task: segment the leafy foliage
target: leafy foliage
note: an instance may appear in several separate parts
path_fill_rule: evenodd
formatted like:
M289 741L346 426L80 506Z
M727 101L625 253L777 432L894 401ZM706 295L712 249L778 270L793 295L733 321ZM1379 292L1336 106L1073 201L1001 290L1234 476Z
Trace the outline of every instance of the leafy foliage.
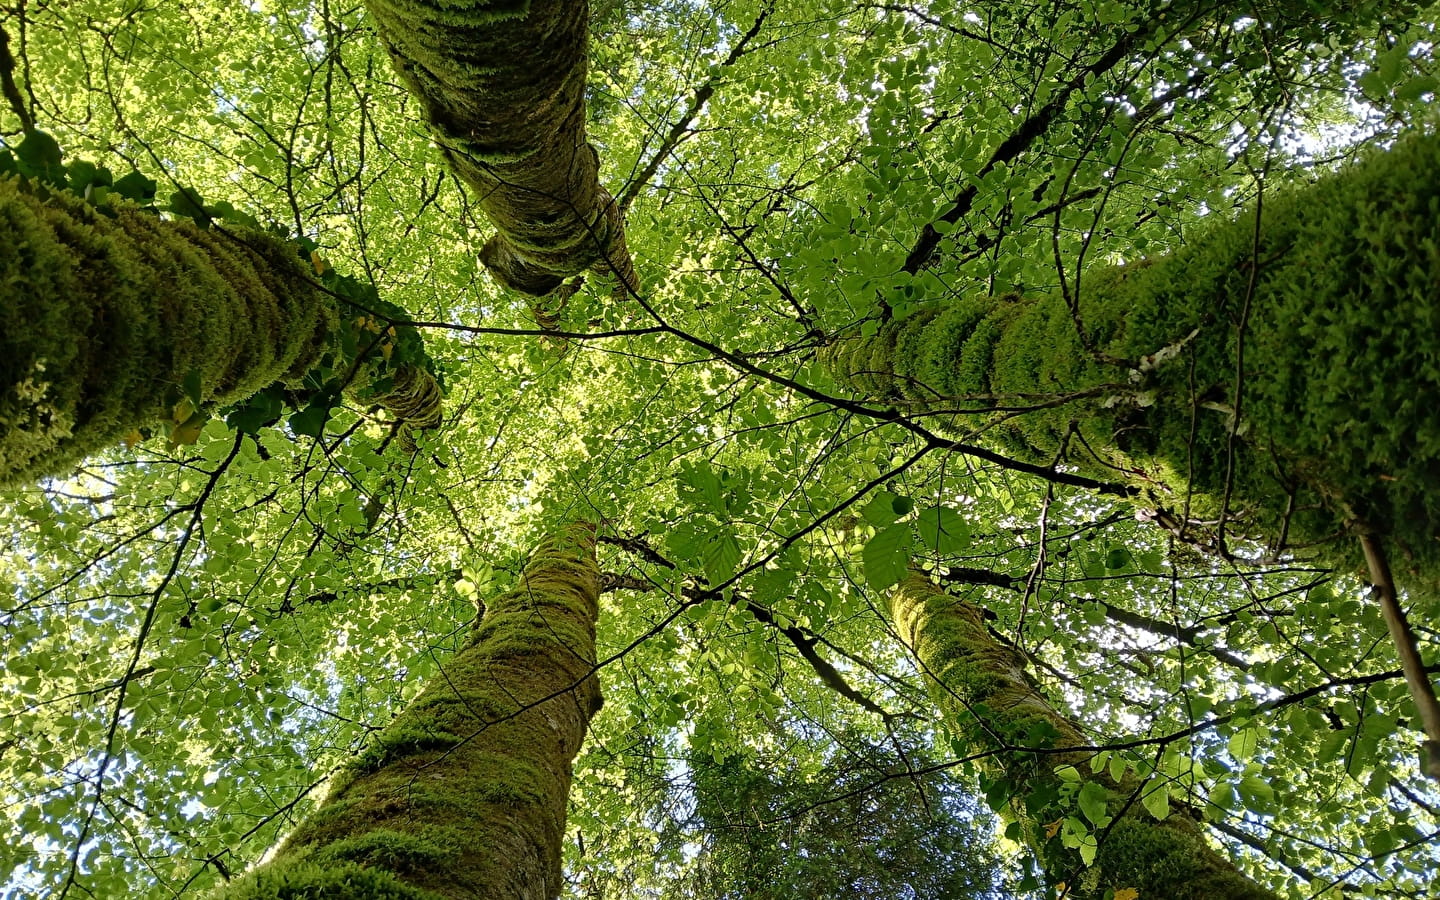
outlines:
M587 282L557 314L572 350L559 358L539 342L527 303L483 278L475 255L489 228L447 170L360 8L293 0L135 4L82 0L6 13L18 98L63 157L0 106L13 171L102 202L110 191L169 215L248 216L310 241L301 255L329 289L352 297L355 346L378 342L402 307L444 374L451 414L408 452L360 400L325 391L338 367L285 419L289 393L270 391L201 426L192 445L145 440L96 453L71 476L9 491L1 508L0 891L16 896L197 897L253 864L464 643L479 601L513 585L534 538L582 512L606 522L599 674L607 692L575 776L567 868L579 896L591 871L618 896L660 896L720 815L693 819L704 833L657 829L658 812L699 796L675 776L709 772L718 796L748 784L782 815L804 805L780 796L836 796L828 765L849 759L835 739L889 748L887 720L915 723L916 757L954 766L923 819L909 779L855 795L886 806L891 837L933 822L937 838L970 832L966 791L1003 810L1010 793L961 762L914 662L891 636L880 592L913 564L928 567L985 612L984 625L1022 653L1053 704L1079 721L1109 767L1151 787L1134 802L1203 820L1215 844L1279 896L1425 897L1439 865L1440 796L1416 775L1414 718L1378 613L1357 581L1238 540L1221 559L1135 517L1138 509L1062 466L1017 465L984 422L950 438L914 403L867 403L833 380L818 352L833 336L1010 294L1063 296L1083 274L1175 250L1254 201L1427 126L1433 99L1436 9L1408 3L1171 4L1160 18L1152 2L857 2L593 3L588 127L606 186L621 197L638 171L626 227L642 290L624 301ZM1099 847L1104 815L1078 787L1055 839ZM1408 598L1426 659L1435 660L1436 597ZM1246 385L1285 385L1279 359L1250 354ZM1388 418L1400 430L1427 424L1420 397ZM864 832L811 819L836 846ZM922 265L906 265L929 226L935 237ZM858 790L871 770L844 764L838 774ZM998 844L1009 860L1024 857L1013 833ZM1055 876L1023 889L1056 897ZM1381 324L1402 343L1410 322Z
M858 750L842 751L838 747L857 747L854 735L839 735L834 750L792 745L783 757L732 757L719 764L705 757L689 760L695 797L693 817L682 825L699 850L669 896L778 900L819 896L870 898L981 898L995 896L999 886L991 882L998 865L988 842L994 825L945 771L924 773L926 760L909 752L904 760L858 743Z

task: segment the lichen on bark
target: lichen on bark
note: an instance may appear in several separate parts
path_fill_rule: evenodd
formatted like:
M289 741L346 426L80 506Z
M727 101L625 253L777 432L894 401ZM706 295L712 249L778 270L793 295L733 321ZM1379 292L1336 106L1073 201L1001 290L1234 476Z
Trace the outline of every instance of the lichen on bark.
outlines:
M578 523L538 547L516 588L490 601L471 641L337 780L321 807L291 834L270 861L218 895L225 900L278 900L291 897L418 900L549 900L560 895L560 862L572 763L602 697L593 671L600 576L594 556L594 527Z
M220 405L240 400L273 383L297 378L319 359L334 328L334 307L308 280L292 246L265 233L204 230L186 220L165 221L123 203L103 212L67 192L41 189L13 177L0 180L0 281L6 300L0 304L0 483L14 483L61 472L84 456L114 445L135 428L169 420L183 383L197 379L202 401Z
M399 75L420 102L448 165L469 187L498 232L481 250L481 259L493 276L508 288L537 297L555 290L568 278L591 269L634 289L635 276L626 247L621 210L598 181L598 157L585 138L588 4L582 0L502 0L465 4L436 3L425 0L367 0L367 6Z
M1274 894L1251 881L1210 847L1196 822L1177 811L1158 822L1135 799L1136 784L1114 782L1105 771L1091 773L1089 751L1073 749L1093 745L1076 722L1054 708L1028 673L1021 653L991 637L980 609L940 589L925 576L915 572L889 593L889 612L901 640L915 653L946 723L989 772L1011 788L1011 811L1053 880L1065 880L1075 900L1105 897L1107 890L1137 889L1140 897L1163 897L1169 900L1274 900ZM1047 834L1046 825L1077 812L1061 798L1063 780L1056 770L1073 766L1072 778L1101 785L1107 798L1106 807L1116 820L1101 834L1093 865L1085 867L1078 850L1064 848L1062 837ZM1037 733L1051 736L1043 747L1031 742Z
M1062 453L1067 463L1109 480L1126 480L1146 491L1150 503L1196 519L1223 520L1229 533L1302 549L1348 532L1365 529L1388 539L1402 570L1440 576L1440 419L1433 414L1440 386L1440 137L1420 134L1310 186L1267 191L1261 206L1224 225L1204 227L1186 246L1163 258L1086 273L1074 311L1059 294L963 298L934 304L863 339L846 335L825 351L832 371L854 389L917 413L945 415L946 428L983 430L1012 452L1046 465ZM1349 566L1360 561L1352 540L1319 551L1321 561Z

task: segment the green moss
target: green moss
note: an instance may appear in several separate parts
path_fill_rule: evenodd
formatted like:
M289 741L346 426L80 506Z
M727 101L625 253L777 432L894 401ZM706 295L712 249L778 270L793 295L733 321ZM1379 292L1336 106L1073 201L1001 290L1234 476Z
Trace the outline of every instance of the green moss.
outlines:
M1163 823L1142 820L1143 812L1118 820L1105 836L1097 855L1097 867L1103 875L1099 887L1116 889L1130 887L1138 889L1141 897L1153 896L1179 900L1274 900L1274 895L1242 876L1210 850L1199 833L1175 814Z
M1088 274L1081 288L1080 316L1092 345L1082 344L1073 314L1060 296L959 300L939 312L889 324L872 339L843 340L826 355L834 372L860 392L946 409L987 409L1010 430L998 442L1033 462L1048 463L1065 447L1067 462L1101 479L1127 479L1145 492L1149 503L1206 520L1226 515L1227 533L1301 548L1332 541L1320 559L1346 567L1358 561L1351 541L1333 542L1344 531L1368 527L1396 545L1400 569L1440 578L1440 541L1432 524L1440 518L1440 419L1433 414L1440 383L1440 137L1419 135L1315 185L1266 194L1257 242L1253 212L1206 231L1171 256ZM970 417L955 427L981 431L987 422ZM1039 406L1016 416L1015 407Z
M598 158L585 139L585 107L587 12L585 3L546 2L436 3L411 0L372 0L366 7L402 79L421 105L450 168L468 185L497 232L480 250L480 261L503 286L540 297L560 287L567 278L590 269L609 277L608 258L620 263L622 279L634 286L619 211L598 181Z
M313 874L320 890L329 890L329 875L312 864L336 861L377 874L377 891L395 880L411 888L447 896L502 897L560 892L560 851L572 765L590 717L599 706L599 689L592 672L599 585L592 526L578 525L541 544L516 589L491 599L480 638L450 660L439 675L338 781L319 810L300 825L262 871L277 867L287 889L303 889L303 878Z
M337 841L326 846L313 857L318 861L339 863L349 862L397 873L417 872L444 865L456 856L456 847L421 836L385 829L378 829L359 836Z
M107 216L74 196L28 186L13 178L0 179L0 287L7 301L0 305L0 485L62 472L88 454L114 445L133 430L171 420L185 380L198 380L202 402L222 404L238 401L273 383L298 377L320 358L333 327L333 305L310 285L291 246L263 233L203 231L189 221L164 221L123 204Z
M296 859L280 861L266 866L230 884L222 895L227 900L443 900L443 895L412 886L385 871L352 863Z
M347 778L368 774L379 770L400 756L433 750L445 750L455 746L464 740L464 735L447 733L430 726L407 721L393 725L378 735L348 767Z

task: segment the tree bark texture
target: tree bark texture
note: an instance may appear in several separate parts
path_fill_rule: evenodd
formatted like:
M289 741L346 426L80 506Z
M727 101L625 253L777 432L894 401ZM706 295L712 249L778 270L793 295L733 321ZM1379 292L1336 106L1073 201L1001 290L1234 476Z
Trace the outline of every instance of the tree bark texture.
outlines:
M138 429L180 420L208 409L237 403L276 383L294 382L336 349L341 304L314 281L293 244L261 231L206 229L185 218L165 219L121 201L98 209L75 195L13 178L0 178L0 433L0 486L64 473L85 456L113 446ZM353 376L348 392L364 392L374 377L391 376L390 388L364 395L404 423L406 433L440 424L442 403L440 388L429 371L405 363L390 368L375 351L368 367L340 358L339 367Z
M184 383L198 376L201 400L220 405L241 400L269 385L299 377L322 356L336 324L335 306L307 277L293 246L266 234L206 231L185 219L167 221L124 204L102 211L73 195L0 178L0 396L0 485L62 472L88 454L113 445L136 428L171 419Z
M592 268L633 288L635 278L625 243L620 209L598 180L598 157L586 139L585 104L588 4L582 0L494 0L490 2L442 3L431 0L366 0L368 8L399 75L418 99L449 166L469 187L498 232L481 250L481 260L501 285L532 296L548 294L569 277Z
M457 654L336 783L320 808L285 841L272 860L220 894L226 900L279 900L285 898L368 900L551 900L561 889L561 853L572 764L602 696L593 671L600 574L594 556L594 528L581 523L546 541L535 551L516 589L491 600L470 646Z
M1333 542L1323 561L1359 568L1353 540L1333 543L1346 530L1377 534L1395 548L1399 568L1440 578L1440 419L1434 412L1440 401L1440 137L1422 134L1308 187L1269 192L1237 221L1198 230L1189 243L1164 257L1090 273L1068 295L973 297L935 302L864 337L841 338L826 351L832 372L849 386L955 429L981 429L1019 456L1047 465L1058 457L1108 480L1125 479L1144 488L1151 503L1189 519L1223 523L1228 533L1266 540L1275 549Z
M923 575L912 574L889 594L889 612L902 641L914 651L945 720L993 777L1004 782L1026 841L1035 849L1053 882L1065 881L1074 900L1106 897L1106 890L1137 889L1140 897L1173 900L1274 900L1274 895L1247 878L1209 846L1195 821L1176 811L1159 822L1138 802L1137 784L1113 781L1106 772L1092 773L1088 751L1036 753L1020 749L1027 746L1061 750L1092 745L1075 722L1055 709L1028 675L1022 654L992 637L978 608L942 590ZM1078 815L1064 791L1081 789L1088 781L1103 788L1108 813L1115 820L1093 835L1099 840L1093 864L1086 867L1078 849L1066 849L1060 833L1050 834L1047 826ZM1072 767L1069 780L1056 773L1063 767Z

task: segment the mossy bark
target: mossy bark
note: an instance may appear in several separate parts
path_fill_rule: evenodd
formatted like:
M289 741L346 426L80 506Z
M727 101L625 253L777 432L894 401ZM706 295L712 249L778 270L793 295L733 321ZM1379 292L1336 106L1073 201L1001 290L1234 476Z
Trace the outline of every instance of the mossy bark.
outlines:
M634 279L618 207L598 181L598 157L585 138L588 4L582 0L496 0L462 4L407 0L367 0L367 6L398 73L421 104L449 166L469 187L498 232L481 250L481 260L497 280L513 290L537 296L549 293L569 277L591 268L633 286Z
M1086 274L1074 310L1058 295L951 300L884 325L873 337L838 340L826 353L836 377L863 392L931 416L954 411L951 428L987 428L1008 450L1043 464L1062 456L1089 473L1142 486L1153 504L1196 520L1224 521L1229 532L1299 549L1360 528L1388 537L1402 570L1440 573L1440 418L1433 413L1440 396L1440 136L1416 136L1311 186L1267 193L1259 211L1210 229L1167 257ZM1359 563L1353 540L1321 553L1330 562Z
M334 306L308 279L293 247L264 233L205 230L186 220L165 221L124 204L103 213L73 195L30 186L14 178L0 179L0 389L0 485L62 472L86 455L116 444L133 429L171 419L183 384L198 377L201 400L221 405L238 401L271 384L301 376L325 351L335 322Z
M403 424L403 437L441 423L442 390L430 372L408 363L359 366L338 357L337 300L314 281L293 244L263 232L236 228L206 229L185 218L165 220L124 202L98 208L71 194L9 177L0 182L0 486L64 473L83 457L115 445L139 429L187 419L196 390L201 410L238 403L272 384L294 382L327 357L354 378L346 389L382 406ZM389 377L392 386L379 395L362 393L379 377Z
M1137 785L1114 782L1104 771L1092 775L1088 751L1035 753L1016 748L1034 747L1033 735L1047 733L1051 751L1093 745L1075 722L1055 709L1028 675L1022 655L991 637L979 609L945 592L922 575L912 574L889 594L889 612L902 641L913 650L925 672L932 694L951 728L997 779L1003 779L1013 794L1012 807L1026 837L1054 881L1066 881L1075 900L1106 897L1106 891L1134 887L1141 896L1173 900L1274 900L1274 894L1252 882L1208 845L1196 822L1177 811L1157 822L1132 795ZM1056 769L1071 766L1080 784L1092 782L1102 786L1113 823L1101 831L1094 863L1086 867L1078 850L1064 848L1061 836L1048 836L1045 825L1079 813L1060 796L1064 780Z
M539 546L515 589L490 601L471 645L456 655L338 782L320 808L285 841L272 860L221 893L223 900L344 899L349 900L463 898L470 900L546 900L557 897L561 888L560 860L572 763L602 697L593 671L600 574L595 560L593 527L579 524Z

